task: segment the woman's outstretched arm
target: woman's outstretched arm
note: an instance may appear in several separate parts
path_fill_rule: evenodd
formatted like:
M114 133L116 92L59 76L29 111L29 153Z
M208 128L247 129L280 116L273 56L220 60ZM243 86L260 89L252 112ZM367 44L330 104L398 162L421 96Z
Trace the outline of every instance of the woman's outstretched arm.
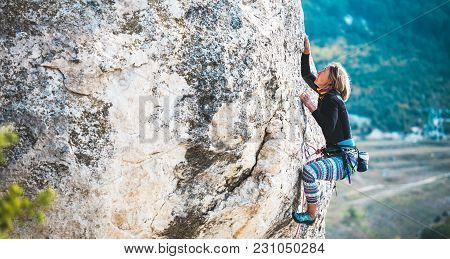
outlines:
M302 77L307 84L315 91L317 91L318 86L313 82L316 80L316 76L310 71L309 58L310 54L307 54L303 53L301 59L301 73Z
M310 47L309 40L307 35L305 35L304 42L304 49L301 58L301 73L302 77L307 84L315 91L317 92L317 91L318 86L313 82L316 80L316 76L311 72L310 67L310 60L309 62L310 56Z

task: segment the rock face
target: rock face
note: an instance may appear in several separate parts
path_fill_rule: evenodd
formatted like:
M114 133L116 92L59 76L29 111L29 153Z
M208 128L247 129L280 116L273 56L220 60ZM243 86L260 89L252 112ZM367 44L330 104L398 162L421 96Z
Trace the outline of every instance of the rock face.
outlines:
M31 194L51 184L57 192L57 199L47 218L47 225L39 231L19 229L18 234L34 237L65 238L289 238L294 236L297 225L291 219L291 212L299 203L294 199L300 192L299 169L306 163L303 150L305 141L317 148L325 144L320 129L299 104L298 94L307 88L300 75L300 61L304 30L303 14L300 1L202 0L46 1L8 0L0 4L0 81L0 122L14 122L21 137L20 145L9 152L9 165L0 169L0 190L4 190L11 182L19 182ZM300 229L298 238L324 238L324 217L331 193L331 183L322 183L319 216L314 226Z

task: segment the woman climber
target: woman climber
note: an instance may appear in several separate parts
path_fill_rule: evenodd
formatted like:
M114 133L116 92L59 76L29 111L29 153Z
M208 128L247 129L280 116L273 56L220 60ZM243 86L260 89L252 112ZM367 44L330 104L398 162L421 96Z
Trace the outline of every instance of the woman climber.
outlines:
M319 193L317 180L340 180L350 176L357 165L358 153L354 142L352 138L351 129L349 123L347 110L344 102L348 100L350 92L350 81L347 72L340 63L333 62L328 65L318 73L317 77L311 73L309 61L310 51L309 37L305 34L304 43L304 48L301 59L301 74L306 83L315 91L319 94L318 106L316 107L312 102L308 94L304 93L300 94L300 100L309 110L321 128L325 138L327 147L323 149L325 158L314 161L304 166L302 176L307 203L307 212L300 213L296 212L292 213L293 219L298 223L303 223L309 225L313 224L316 218L317 205Z

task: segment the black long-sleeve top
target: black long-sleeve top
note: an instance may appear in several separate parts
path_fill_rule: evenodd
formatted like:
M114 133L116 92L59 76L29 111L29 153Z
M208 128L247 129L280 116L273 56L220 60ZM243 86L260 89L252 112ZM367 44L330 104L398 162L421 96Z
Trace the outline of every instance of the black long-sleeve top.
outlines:
M338 142L352 138L351 130L348 118L347 109L339 91L333 89L321 95L318 90L318 86L313 82L316 80L316 76L311 73L310 68L309 54L304 54L303 52L301 59L301 74L306 83L315 91L320 95L317 109L311 113L321 128L325 138L327 145L333 144L337 144Z

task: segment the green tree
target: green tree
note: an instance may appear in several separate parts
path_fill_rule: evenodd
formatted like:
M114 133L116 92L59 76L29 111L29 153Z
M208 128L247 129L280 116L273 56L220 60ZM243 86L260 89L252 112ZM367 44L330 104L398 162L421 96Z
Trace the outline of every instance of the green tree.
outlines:
M31 200L25 196L23 188L16 183L12 183L5 192L0 192L0 238L9 238L16 224L25 224L28 222L36 222L40 224L44 223L45 219L44 211L52 206L55 198L55 191L50 187L41 191L33 198ZM19 137L12 124L8 124L0 127L0 165L5 165L7 161L4 152L7 148L11 148L19 142Z
M12 124L8 124L6 125L0 126L0 165L4 165L7 161L5 157L4 151L8 148L10 148L15 145L19 142L19 137Z
M14 183L9 186L8 191L0 193L0 238L9 238L11 233L14 229L14 223L23 224L30 222L37 221L37 223L41 224L45 222L45 216L44 211L50 208L53 203L55 196L54 190L50 187L41 191L31 200L24 195L24 190L16 183Z

